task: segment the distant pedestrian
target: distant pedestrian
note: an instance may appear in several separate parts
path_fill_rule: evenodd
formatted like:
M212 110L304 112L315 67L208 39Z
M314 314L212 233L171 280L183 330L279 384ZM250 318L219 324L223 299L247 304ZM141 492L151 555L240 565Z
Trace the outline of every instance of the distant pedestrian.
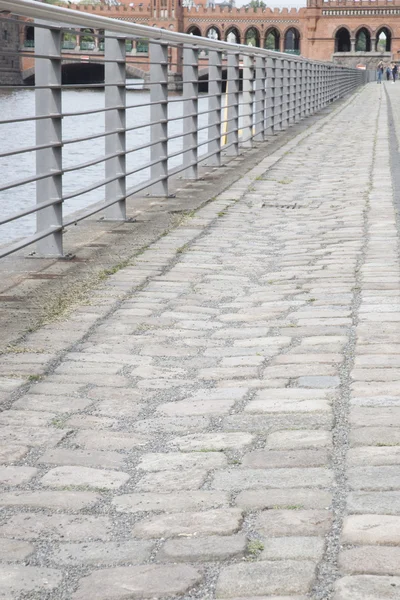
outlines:
M380 84L382 83L382 78L384 69L382 60L380 61L377 68L377 83Z
M391 70L390 66L387 66L386 71L386 78L388 82L391 78Z
M395 83L397 77L398 71L398 67L395 63L392 69L392 75L393 83Z

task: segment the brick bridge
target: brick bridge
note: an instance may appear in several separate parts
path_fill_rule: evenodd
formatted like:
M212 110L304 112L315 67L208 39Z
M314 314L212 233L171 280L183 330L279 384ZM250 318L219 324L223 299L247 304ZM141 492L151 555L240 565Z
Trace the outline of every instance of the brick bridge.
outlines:
M398 58L400 50L400 6L391 0L366 1L308 0L307 7L296 9L259 9L233 8L226 5L206 6L203 0L196 3L186 0L186 6L182 6L181 0L155 0L154 4L131 3L125 0L121 6L71 5L71 9L86 13L102 15L150 26L251 45L303 55L308 58L334 62L351 66L363 65L374 68L381 59L387 63ZM94 36L102 32L84 30L65 34L64 47L67 70L71 75L75 71L87 76L89 62L96 62L96 57L102 54L102 39ZM134 77L145 78L149 67L146 41L136 41L128 49L129 74ZM6 44L28 51L34 47L34 31L30 25L26 25L18 32L12 31L12 26L2 23L0 27ZM13 73L15 77L18 70L14 59L4 57L0 69L0 77L5 78L4 73ZM28 57L21 58L22 79L27 80L34 74L34 61ZM179 70L179 62L171 55L171 74Z

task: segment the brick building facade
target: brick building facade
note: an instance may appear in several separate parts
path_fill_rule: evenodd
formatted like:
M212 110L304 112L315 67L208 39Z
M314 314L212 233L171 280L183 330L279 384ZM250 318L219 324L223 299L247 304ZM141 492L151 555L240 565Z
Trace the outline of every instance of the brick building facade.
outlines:
M17 53L18 53L20 45L20 28L4 14L0 12L0 48L3 52L0 52L0 83L4 85L19 85L22 81L20 65L20 61Z

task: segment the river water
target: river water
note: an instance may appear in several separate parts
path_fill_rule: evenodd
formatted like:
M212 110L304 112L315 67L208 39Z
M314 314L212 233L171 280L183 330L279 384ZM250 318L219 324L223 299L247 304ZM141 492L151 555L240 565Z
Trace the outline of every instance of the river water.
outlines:
M35 97L34 89L13 89L0 91L0 120L35 116ZM35 121L27 121L22 123L0 125L0 153L35 145ZM32 152L0 159L0 185L35 175L35 153ZM104 107L104 89L82 89L78 90L66 89L63 93L63 112L76 112ZM0 192L0 218L31 207L36 203L34 183ZM104 113L89 115L63 118L63 140L104 132ZM65 145L63 149L63 164L65 168L87 162L104 154L104 137L90 141ZM127 105L145 105L127 111L127 127L150 122L149 91L141 89L141 82L133 79L127 92ZM104 179L104 163L66 174L63 179L63 193L66 195ZM0 227L0 246L35 233L35 213ZM64 202L63 213L67 215L103 200L106 189L102 188ZM150 127L144 127L135 131L127 132L127 148L135 147L150 141ZM127 155L127 171L146 164L150 159L150 149L147 148ZM170 118L183 116L183 104L177 95L172 95L168 114ZM148 168L127 178L127 189L151 177ZM172 136L183 132L183 123L180 119L169 123L167 132ZM169 153L182 149L182 138L169 141ZM169 159L169 169L182 164L182 155ZM199 111L207 110L208 99L199 97ZM208 115L200 115L198 124L199 128L207 125ZM207 140L208 130L199 131L199 142ZM199 155L206 153L209 147L205 144L199 148Z

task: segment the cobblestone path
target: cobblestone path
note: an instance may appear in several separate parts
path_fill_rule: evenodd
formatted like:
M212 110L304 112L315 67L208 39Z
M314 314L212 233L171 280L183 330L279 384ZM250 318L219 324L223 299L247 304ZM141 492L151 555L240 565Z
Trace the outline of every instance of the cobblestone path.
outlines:
M0 597L36 600L209 599L274 600L379 600L400 598L400 281L398 243L390 167L387 96L384 87L371 84L251 171L247 176L111 277L94 294L90 304L79 307L66 319L43 327L1 358L0 396L5 409L0 416L0 479L4 485L0 496Z

